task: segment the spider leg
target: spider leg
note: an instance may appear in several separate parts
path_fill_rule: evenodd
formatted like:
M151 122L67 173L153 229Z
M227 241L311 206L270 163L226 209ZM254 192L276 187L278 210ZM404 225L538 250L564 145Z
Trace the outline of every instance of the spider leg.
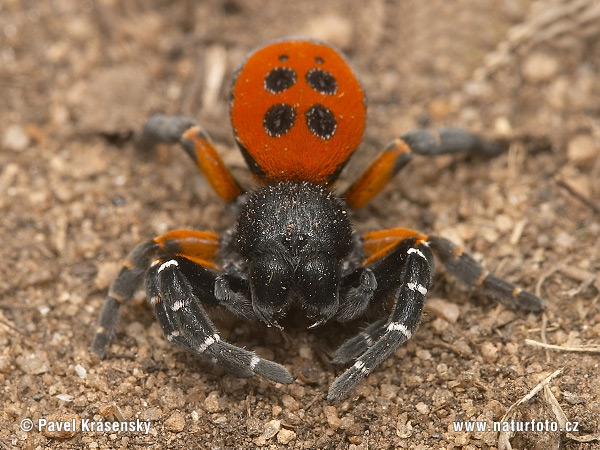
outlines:
M366 204L405 166L412 160L412 154L416 154L428 156L464 152L490 157L498 155L507 144L500 140L488 141L479 136L461 128L443 128L438 130L416 130L405 133L399 138L391 141L374 161L359 178L346 191L343 196L348 204L353 209L358 209Z
M344 343L333 356L333 363L343 363L359 355L354 364L331 384L328 395L329 400L338 399L354 388L359 381L370 373L393 353L401 345L412 337L420 322L423 309L425 296L433 278L433 256L425 241L424 242L413 235L397 242L377 259L366 259L377 280L377 287L374 300L381 302L393 298L394 304L391 314L387 319L377 321L357 336Z
M160 255L171 254L169 255L184 254L201 264L210 267L216 267L209 261L215 256L220 242L216 233L185 230L175 230L138 245L130 252L118 274L110 285L99 320L98 326L91 350L102 358L106 356L106 350L115 332L118 321L120 305L130 299L141 284L152 262Z
M154 308L157 319L167 340L176 344L197 355L214 359L228 370L241 377L251 377L257 374L276 382L287 384L293 382L293 377L283 366L259 357L253 352L235 346L222 340L216 328L205 312L202 303L214 304L213 292L216 276L213 271L181 256L156 260L148 272L147 283L147 295ZM205 280L202 284L191 283L191 273L195 273L195 281Z
M466 284L482 288L501 303L510 307L523 309L529 311L539 312L545 309L545 304L540 298L529 292L521 289L515 285L492 274L476 261L460 247L448 240L438 236L430 236L429 241L432 249L444 264L449 273Z
M248 289L244 282L232 276L219 275L213 260L219 248L219 239L216 233L187 230L175 230L139 245L131 251L124 265L111 285L100 317L98 329L92 345L92 350L103 358L117 325L119 308L122 303L131 298L145 277L147 297L153 307L166 339L195 354L214 358L232 372L240 376L249 377L258 374L277 382L289 383L294 379L283 366L260 358L254 353L222 341L215 327L205 313L204 307L222 307L241 317L254 318L251 303L244 294ZM222 280L226 280L226 295L217 296L215 291L224 290Z
M142 148L151 148L159 143L180 143L219 196L227 202L231 202L243 192L240 186L223 162L205 130L198 125L194 120L181 116L169 116L157 114L150 117L145 124L138 140L138 146Z
M347 322L361 316L367 308L373 299L374 294L377 287L377 281L375 275L371 269L367 267L361 267L345 277L341 288L340 303L338 310L335 315L335 319L339 322Z
M394 298L394 305L390 318L377 320L356 336L343 343L335 353L332 361L337 364L344 364L356 359L354 365L343 373L330 387L328 398L332 400L339 398L345 394L412 336L418 326L423 308L423 300L432 279L434 271L432 251L440 258L449 272L463 282L470 285L483 288L503 304L531 311L542 311L545 307L544 302L532 293L522 290L511 283L497 277L485 269L461 248L444 238L425 235L408 229L396 228L363 234L363 246L367 257L362 265L372 270L376 280L376 289L370 301L381 302Z

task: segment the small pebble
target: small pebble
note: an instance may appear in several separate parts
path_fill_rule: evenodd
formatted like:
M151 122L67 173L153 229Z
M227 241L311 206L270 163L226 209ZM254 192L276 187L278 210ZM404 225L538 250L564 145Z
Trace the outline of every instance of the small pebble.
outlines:
M294 431L283 428L278 432L277 437L278 444L279 443L285 445L287 444L296 438L296 434Z
M99 290L103 291L107 289L117 274L122 265L121 263L115 262L111 262L109 263L105 263L99 264L97 268L97 272L96 276L94 280L94 286Z
M282 403L285 408L290 411L296 411L299 409L299 405L297 401L291 396L287 394L284 394L281 398Z
M436 366L436 370L438 374L442 375L447 374L448 370L448 366L444 363L441 363Z
M281 427L281 421L276 419L270 421L265 424L263 433L261 437L265 440L271 439L273 437L280 431Z
M340 426L339 428L343 430L347 430L353 426L355 422L355 417L351 414L347 414L347 415L343 417L340 421Z
M446 320L443 319L438 317L433 322L432 320L431 325L434 330L437 334L441 334L448 328L449 324Z
M578 135L569 141L567 148L567 156L570 162L583 167L593 162L598 156L600 146L598 146L591 135Z
M76 373L81 379L85 379L87 375L87 371L84 367L79 364L77 364L74 368Z
M222 410L219 400L218 393L217 391L213 391L208 395L204 401L204 407L208 413L214 413Z
M424 415L428 414L430 410L429 406L422 402L418 402L415 406L415 407L419 413Z
M162 416L162 412L161 408L157 407L151 407L141 412L140 416L140 420L145 421L155 421L159 420Z
M455 323L458 319L460 312L459 307L455 304L447 301L440 298L432 298L427 301L426 305L426 309L430 311L438 317L440 317L450 323Z
M169 431L176 433L183 431L185 427L185 418L184 414L176 410L164 423L164 427Z
M499 117L495 119L494 124L494 131L500 135L507 135L511 133L513 128L508 118L504 117Z
M68 439L73 437L76 433L80 419L78 415L73 413L55 413L44 418L47 419L47 424L56 423L64 424L61 430L55 429L49 426L44 427L41 432L44 436L50 439Z
M56 398L64 402L71 402L75 399L74 398L72 395L66 394L59 394L55 396L57 397Z
M168 385L159 388L159 398L161 405L168 409L183 409L186 403L186 397L181 389Z
M481 352L484 358L490 363L494 362L497 360L498 356L498 350L495 345L490 342L484 342L481 347Z
M50 370L50 364L47 357L45 353L41 352L37 352L24 355L17 357L16 362L18 367L26 373L32 375L36 375L45 373Z
M522 69L523 74L528 81L535 83L539 83L548 81L556 75L559 65L557 59L543 52L533 53L524 61Z
M123 421L125 420L123 415L119 408L114 404L108 404L99 408L99 413L104 419Z
M333 406L325 406L324 408L324 412L325 416L330 428L334 430L340 427L340 420L338 417L337 413L337 409Z
M362 437L353 435L348 437L349 442L353 445L349 448L358 448L354 446L360 446L358 445L362 444Z
M227 423L227 417L222 415L217 417L213 420L213 422L214 424L222 426Z
M385 398L390 399L395 398L399 389L398 386L392 384L386 383L382 383L380 387L381 396Z
M2 145L7 149L15 151L20 151L25 149L29 145L30 141L29 137L26 132L24 128L18 125L12 125L7 127L3 138Z
M11 368L11 364L10 357L7 355L0 355L0 373L9 373Z
M422 349L418 349L415 354L416 354L417 357L422 360L427 360L431 359L432 355L431 354L428 350Z
M306 359L311 360L314 358L311 346L303 345L299 348L299 354L302 358Z

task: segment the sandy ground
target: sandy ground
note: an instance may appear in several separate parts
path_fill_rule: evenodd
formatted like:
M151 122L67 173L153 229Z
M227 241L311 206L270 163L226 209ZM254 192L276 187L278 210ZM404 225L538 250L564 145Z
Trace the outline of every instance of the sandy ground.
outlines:
M308 449L497 448L499 433L454 431L454 420L499 421L508 411L515 420L555 421L559 417L579 423L577 432L519 432L509 438L513 448L600 448L600 300L600 106L600 18L597 1L499 1L490 6L474 0L394 1L207 1L93 2L4 0L0 5L0 354L0 448L303 448ZM492 160L457 157L418 160L354 218L360 231L403 226L441 234L463 245L494 272L542 296L549 304L545 316L509 310L455 283L440 270L421 327L413 338L340 403L326 403L327 387L342 369L327 362L337 345L365 323L315 332L290 330L283 333L240 322L222 322L223 336L287 366L298 379L286 387L257 378L240 380L167 344L140 292L123 310L121 326L107 359L100 362L88 350L106 290L128 251L137 243L171 229L185 227L221 231L232 221L226 209L178 148L136 151L133 138L149 113L160 111L195 116L205 127L238 177L248 180L228 122L229 79L247 52L266 40L291 34L318 37L342 47L361 76L369 98L368 126L363 144L342 176L340 187L347 185L390 139L417 126L461 125L489 135L506 134L513 142L508 152ZM150 432L53 432L39 429L39 420L150 421ZM509 412L509 408L557 369L563 369L542 390ZM35 422L31 433L19 428L25 417ZM557 350L529 344L526 339L561 347Z

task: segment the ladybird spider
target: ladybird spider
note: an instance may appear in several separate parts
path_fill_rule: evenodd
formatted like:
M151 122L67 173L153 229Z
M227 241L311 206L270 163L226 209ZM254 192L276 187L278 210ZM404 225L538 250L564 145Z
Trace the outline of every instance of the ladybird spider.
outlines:
M205 131L192 120L179 116L154 115L147 120L139 143L146 148L158 143L180 143L222 200L236 204L238 213L236 225L221 236L209 231L175 230L134 247L109 289L91 349L103 359L116 327L119 308L146 279L146 294L166 339L197 355L211 358L238 376L249 377L257 374L275 382L292 383L293 377L286 368L223 340L205 310L218 307L242 318L281 328L284 319L313 328L330 321L347 322L361 317L369 307L392 302L391 312L342 344L332 357L335 364L354 363L330 385L328 399L333 400L344 396L414 334L420 322L425 298L434 274L433 252L442 260L448 272L466 284L484 288L504 304L530 311L542 311L545 305L538 297L494 276L460 248L444 238L401 228L387 229L359 235L351 224L350 211L366 205L415 154L428 156L465 152L495 156L503 145L458 128L411 131L390 142L365 172L340 196L332 191L334 181L363 137L366 110L363 88L345 59L330 46L312 40L294 39L273 42L251 53L234 76L231 99L231 118L236 141L260 188L245 192L222 162Z

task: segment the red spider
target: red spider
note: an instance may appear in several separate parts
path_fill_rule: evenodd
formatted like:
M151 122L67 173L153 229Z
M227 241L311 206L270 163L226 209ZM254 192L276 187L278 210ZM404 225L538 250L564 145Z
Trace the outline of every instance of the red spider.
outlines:
M120 305L132 296L145 278L147 295L166 339L194 353L217 361L233 373L246 378L257 374L279 383L291 383L293 378L286 368L221 339L205 308L220 308L242 318L281 328L289 322L313 328L331 321L348 322L360 317L371 307L392 302L391 311L342 344L332 358L336 364L354 363L330 385L329 400L344 396L415 333L421 318L425 298L434 274L433 252L437 254L450 273L469 285L483 287L505 305L541 312L545 306L538 297L494 276L461 249L442 237L429 236L403 227L358 234L351 225L352 210L365 206L415 154L428 156L468 151L493 157L501 150L500 142L490 142L463 129L415 130L391 141L366 171L341 196L332 190L336 178L360 142L365 128L365 98L363 88L345 59L329 45L310 40L292 39L273 42L251 53L234 77L231 101L231 118L236 140L249 168L261 187L246 192L226 168L204 130L190 118L155 115L146 122L140 142L146 147L161 142L180 142L222 200L235 203L238 213L237 224L220 237L211 231L175 230L135 246L109 289L91 350L103 357L114 333Z

